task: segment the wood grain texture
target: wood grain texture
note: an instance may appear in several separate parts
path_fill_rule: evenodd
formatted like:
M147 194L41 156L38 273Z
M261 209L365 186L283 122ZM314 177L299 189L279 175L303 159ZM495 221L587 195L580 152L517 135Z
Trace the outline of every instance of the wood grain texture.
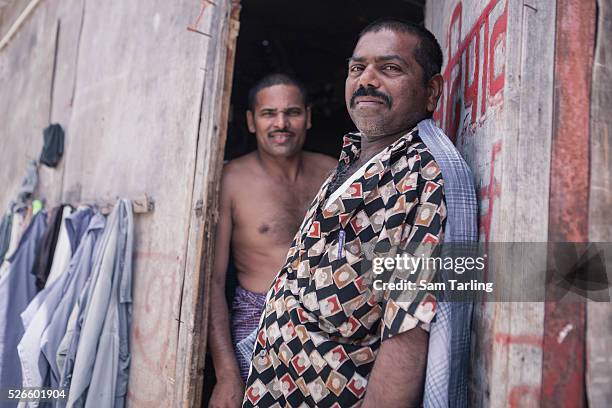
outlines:
M548 241L553 242L588 242L588 213L589 179L589 140L590 128L589 113L596 10L595 1L557 0L557 6L554 73L555 77L553 145L551 153L549 231ZM585 341L586 307L584 302L561 302L557 301L563 293L564 289L550 285L547 289L545 309L541 405L548 407L564 406L580 407L586 404L585 381ZM553 254L549 254L549 265L555 265Z
M201 407L206 352L209 293L213 262L215 229L218 216L218 198L227 128L234 64L236 40L238 35L240 6L239 1L216 2L211 21L209 53L206 58L206 74L202 96L202 105L194 183L192 197L188 245L184 281L181 299L180 326L176 372L177 382L175 389L175 406L194 407Z
M426 26L432 30L440 42L445 54L444 78L446 83L442 99L434 116L452 137L473 171L480 200L480 238L484 245L493 248L501 242L546 242L548 237L548 209L552 114L555 3L548 1L465 1L429 2L426 9ZM542 303L517 302L493 303L483 299L474 309L472 345L472 376L470 380L471 406L535 406L539 405L544 310ZM488 276L497 285L508 289L509 295L518 297L526 289L544 281L546 266L546 253L534 254L507 253L503 256L490 252Z
M0 174L0 211L4 212L10 201L14 199L25 173L27 163L31 160L38 159L43 143L42 131L49 123L49 115L52 103L51 98L55 52L57 47L56 34L58 11L58 3L43 3L36 8L5 48L0 53L0 138L2 145L0 152L0 162L2 166ZM35 194L41 197L50 198L50 205L61 194L61 185L47 182L54 179L54 172L47 172L41 168L39 184Z
M598 0L598 14L591 94L590 184L589 201L589 242L612 242L612 115L612 45L609 39L612 37L612 0ZM592 407L612 406L612 323L612 304L589 302L587 306L586 351L586 388L588 404ZM609 280L612 280L612 271L608 271Z
M172 406L176 371L182 284L187 260L187 246L201 117L202 96L209 42L185 30L198 7L192 1L168 2L160 0L146 2L102 3L90 0L62 0L41 3L0 54L0 124L0 136L3 140L0 204L5 207L21 181L27 159L38 157L42 143L42 130L51 120L62 124L66 132L65 155L56 169L41 169L38 193L52 205L64 200L72 203L110 201L119 196L136 197L147 194L155 200L155 211L135 216L135 237L133 300L134 307L131 340L131 364L127 404L132 407Z
M3 7L0 7L0 38L3 38L7 33L11 27L22 13L27 7L31 0L0 0L0 5Z
M176 291L185 267L188 221L195 163L201 89L204 74L199 68L205 59L206 44L185 30L193 11L193 3L186 0L179 3L159 0L144 3L130 2L119 5L86 0L76 67L76 79L69 124L70 140L66 147L63 199L71 202L109 200L117 196L133 197L147 194L155 200L155 212L135 217L136 238L133 289L133 318L131 338L132 355L128 393L128 405L133 407L158 406L171 406L175 382L178 324L178 314L174 313Z
M553 76L555 3L547 1L508 2L507 76L505 128L508 132L503 141L502 180L500 210L500 232L497 239L502 242L547 242L549 181L553 109ZM503 305L496 305L499 309L493 327L494 334L492 383L498 390L490 394L494 406L538 407L541 384L541 369L544 308L542 303L518 301ZM543 299L546 264L546 253L531 251L524 253L517 251L503 261L496 275L505 288L510 288L511 299L519 300L524 293L530 292L533 299Z

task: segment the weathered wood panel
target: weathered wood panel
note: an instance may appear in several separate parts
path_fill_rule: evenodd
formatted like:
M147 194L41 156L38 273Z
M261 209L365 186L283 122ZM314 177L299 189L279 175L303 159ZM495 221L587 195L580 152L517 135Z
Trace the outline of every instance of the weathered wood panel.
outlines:
M155 199L155 212L136 218L136 237L133 322L131 342L133 355L130 375L129 406L171 406L175 382L175 370L179 317L176 311L176 296L185 265L186 248L202 89L207 42L185 30L198 6L189 0L169 3L161 0L151 2L103 3L87 0L84 9L84 17L77 62L76 85L69 127L71 137L66 149L67 158L64 178L63 197L69 201L92 201L120 196L132 197L145 193Z
M208 38L185 30L199 11L199 3L188 0L169 3L161 0L120 3L102 3L89 0L63 0L55 2L41 2L10 42L0 53L0 135L2 140L0 181L3 185L0 195L0 205L5 206L17 190L28 158L37 158L42 144L42 130L51 120L60 122L66 130L65 155L57 169L41 169L40 193L52 206L61 201L90 203L113 200L119 196L134 197L147 193L155 200L155 212L136 217L136 235L133 326L131 339L132 353L128 406L172 406L175 384L176 362L183 277L185 271L196 158L200 126L205 70L214 71L214 66L207 66ZM202 24L210 25L210 18Z
M208 7L203 11L212 17L210 31L211 35L205 80L202 97L201 125L199 131L199 139L193 193L191 199L192 210L187 248L187 261L183 283L184 287L181 298L180 328L177 357L175 399L175 406L194 407L201 407L204 373L204 364L206 349L210 277L212 272L215 229L218 216L218 195L227 129L230 96L234 64L235 48L239 25L239 1L216 2L216 7Z
M509 1L507 72L508 87L506 96L509 101L505 126L509 133L503 142L504 148L502 174L501 224L505 232L497 238L503 242L547 242L549 182L553 110L552 100L554 84L553 72L555 4L550 1ZM504 312L496 316L493 353L496 365L492 377L497 392L491 392L495 406L533 407L538 405L541 391L542 349L544 310L542 303L530 302L516 302L499 305ZM539 293L533 293L538 298L543 300L546 263L546 253L532 253L525 255L521 254L507 261L497 273L506 278L512 294L519 300L522 293L533 287L539 288ZM509 327L508 333L504 331L503 326Z
M594 59L591 96L590 149L590 160L589 229L589 242L612 242L612 115L612 45L609 40L612 36L612 0L598 0L598 10L597 35ZM587 306L586 357L586 387L589 407L607 407L612 406L612 327L612 304L589 302Z
M446 86L435 117L453 139L473 170L480 199L480 240L485 243L514 242L545 242L547 238L550 155L551 142L555 3L530 1L465 1L429 2L426 9L426 26L434 32L442 45L446 62L443 70ZM474 319L471 400L473 406L536 406L539 402L544 310L542 303L492 303L485 299L475 307ZM490 279L510 290L510 294L520 294L525 287L544 280L546 253L520 260L491 258L488 272Z
M0 208L2 212L15 196L24 176L28 160L38 159L43 143L42 131L49 123L51 104L51 93L56 42L55 31L58 11L56 3L46 3L37 8L24 25L25 29L18 31L0 54L0 162L2 166L0 173ZM62 186L45 183L54 177L42 170L39 191L41 195L55 197Z
M0 40L8 33L11 27L21 14L32 1L33 0L0 0Z
M554 104L555 112L551 161L550 183L549 242L588 242L588 214L589 174L589 113L595 21L595 1L557 0L555 50L555 81ZM545 306L544 339L541 405L548 407L564 406L580 407L585 406L585 336L586 308L583 302L564 302L548 301ZM564 289L550 286L547 290L547 300L558 299ZM550 263L555 264L552 253Z

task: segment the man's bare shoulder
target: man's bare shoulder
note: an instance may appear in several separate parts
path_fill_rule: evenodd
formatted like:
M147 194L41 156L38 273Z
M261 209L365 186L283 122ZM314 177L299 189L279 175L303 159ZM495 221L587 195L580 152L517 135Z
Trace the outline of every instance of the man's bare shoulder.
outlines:
M305 161L307 164L308 168L314 171L319 174L327 175L333 168L335 168L338 162L337 159L331 157L327 155L313 152L307 152L303 152Z
M258 168L258 164L255 156L255 151L230 161L223 166L223 176L222 187L227 190L231 190L252 177L254 173Z

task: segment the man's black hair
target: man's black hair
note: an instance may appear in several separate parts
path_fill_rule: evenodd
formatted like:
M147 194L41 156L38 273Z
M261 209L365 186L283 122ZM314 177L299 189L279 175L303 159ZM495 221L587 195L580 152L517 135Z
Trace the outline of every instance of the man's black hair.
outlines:
M292 85L297 87L301 94L305 106L309 105L307 90L300 80L290 75L283 73L273 73L265 76L261 79L249 90L248 97L248 104L249 110L254 111L257 94L263 89L277 85Z
M422 66L424 73L424 80L426 84L434 75L441 73L443 60L443 56L441 48L435 36L428 30L420 25L394 18L384 18L372 22L359 33L358 40L364 35L368 33L376 33L383 30L387 30L399 33L405 33L414 35L419 38L419 44L415 51L415 59Z

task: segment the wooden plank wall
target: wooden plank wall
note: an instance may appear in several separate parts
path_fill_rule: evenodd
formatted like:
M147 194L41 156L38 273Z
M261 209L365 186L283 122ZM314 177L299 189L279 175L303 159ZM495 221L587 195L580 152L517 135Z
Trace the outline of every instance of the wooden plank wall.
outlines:
M587 1L568 0L546 1L526 0L452 1L429 2L426 11L426 24L438 36L446 55L444 73L447 86L435 117L453 138L474 171L481 199L480 218L481 240L491 248L495 242L612 242L612 170L610 137L612 89L610 34L612 22L612 4L611 0ZM612 402L612 371L610 341L612 334L612 308L609 303L511 303L485 303L477 304L475 312L471 388L472 405L480 406L610 406ZM490 259L489 276L518 294L530 283L543 281L548 261L544 254L526 259Z
M133 358L128 400L130 407L192 405L198 400L198 384L202 363L199 357L205 345L204 271L211 257L199 258L200 252L210 253L211 220L215 219L214 203L225 112L206 101L222 94L232 73L224 71L234 52L224 44L237 33L236 8L223 1L204 10L196 28L214 38L185 30L200 13L197 2L186 0L171 4L162 0L106 4L89 0L43 1L5 49L0 52L0 141L1 184L0 205L4 208L18 188L28 158L36 158L42 145L41 131L50 121L62 123L67 133L65 157L57 169L42 168L39 192L52 205L65 201L91 201L149 193L157 202L152 214L137 217L134 294ZM435 117L456 142L474 172L480 199L480 226L482 242L545 242L549 235L549 181L552 138L556 2L539 0L446 0L427 3L425 24L436 34L445 53L445 91ZM541 303L493 303L482 301L475 309L471 393L473 406L536 406L541 402L544 307ZM589 240L611 241L610 93L609 38L612 7L609 0L600 0L598 36L592 85L589 214ZM587 395L591 406L610 406L610 324L610 304L587 304ZM542 279L546 264L545 254L522 263L522 270L504 271L495 269L493 260L489 273L501 283ZM526 164L525 157L539 157Z
M24 10L30 2L30 0L0 0L0 40L8 32L12 24Z
M480 226L481 242L491 246L498 242L547 242L548 209L552 114L555 4L550 1L482 0L450 0L443 2L427 2L425 23L438 38L445 54L444 74L446 85L435 118L454 140L473 170L480 199ZM471 405L496 407L515 406L538 406L540 398L544 304L535 302L495 303L485 300L476 304L473 323L473 353L471 381ZM545 252L520 261L490 257L488 274L492 280L517 294L535 280L543 283L546 258Z
M201 408L204 376L204 368L208 330L209 295L210 279L212 274L215 230L218 217L218 198L227 130L236 43L239 27L240 2L236 0L218 3L213 21L213 31L217 33L211 40L207 63L207 73L203 90L200 135L198 146L192 206L198 210L191 217L187 250L187 264L185 269L184 286L181 296L181 326L177 357L175 397L176 405ZM218 101L213 104L207 101Z
M588 222L589 242L612 242L612 115L612 42L612 0L598 0L598 17L594 53L590 114L590 184ZM588 405L592 407L612 407L612 332L612 303L588 302L587 306L586 349L586 386Z
M218 1L197 20L201 3L190 0L173 1L100 2L91 0L42 1L8 45L0 53L0 138L2 145L0 152L0 207L4 209L16 192L23 175L28 158L37 158L42 145L42 130L50 121L61 123L66 131L65 153L60 166L54 169L41 169L39 195L46 198L50 207L66 200L72 203L114 200L117 196L134 197L147 193L155 200L155 212L136 217L136 233L133 323L131 337L132 353L128 405L133 407L170 406L181 403L173 400L177 379L177 356L183 311L182 293L192 282L184 283L186 267L194 265L195 251L186 249L200 229L190 231L197 168L195 160L206 160L212 129L201 123L203 97L208 91L204 85L215 87L225 68L223 62L207 66L211 37L186 30L187 26L197 23L197 29L212 36L223 35L225 28L213 31L211 21L227 19L227 2ZM221 36L220 47L227 38Z
M51 111L51 102L50 97L53 78L53 71L56 42L56 25L59 9L53 4L38 8L27 21L27 29L20 30L0 53L0 140L2 144L0 150L0 162L2 166L0 173L0 183L3 187L0 191L0 210L4 211L9 203L15 196L25 174L26 166L29 160L38 158L42 144L42 130L49 122ZM41 172L41 193L56 198L61 187L51 183L62 170L60 168L52 174Z
M589 160L589 142L590 134L589 111L596 16L596 1L570 0L557 0L557 10L555 44L555 73L553 142L551 156L549 225L548 240L552 242L588 242L588 232ZM558 287L549 287L546 296L544 330L541 405L547 407L567 406L576 407L585 407L585 370L586 306L584 302L559 302L552 300L564 295L565 290ZM549 263L555 265L555 254L549 254Z

